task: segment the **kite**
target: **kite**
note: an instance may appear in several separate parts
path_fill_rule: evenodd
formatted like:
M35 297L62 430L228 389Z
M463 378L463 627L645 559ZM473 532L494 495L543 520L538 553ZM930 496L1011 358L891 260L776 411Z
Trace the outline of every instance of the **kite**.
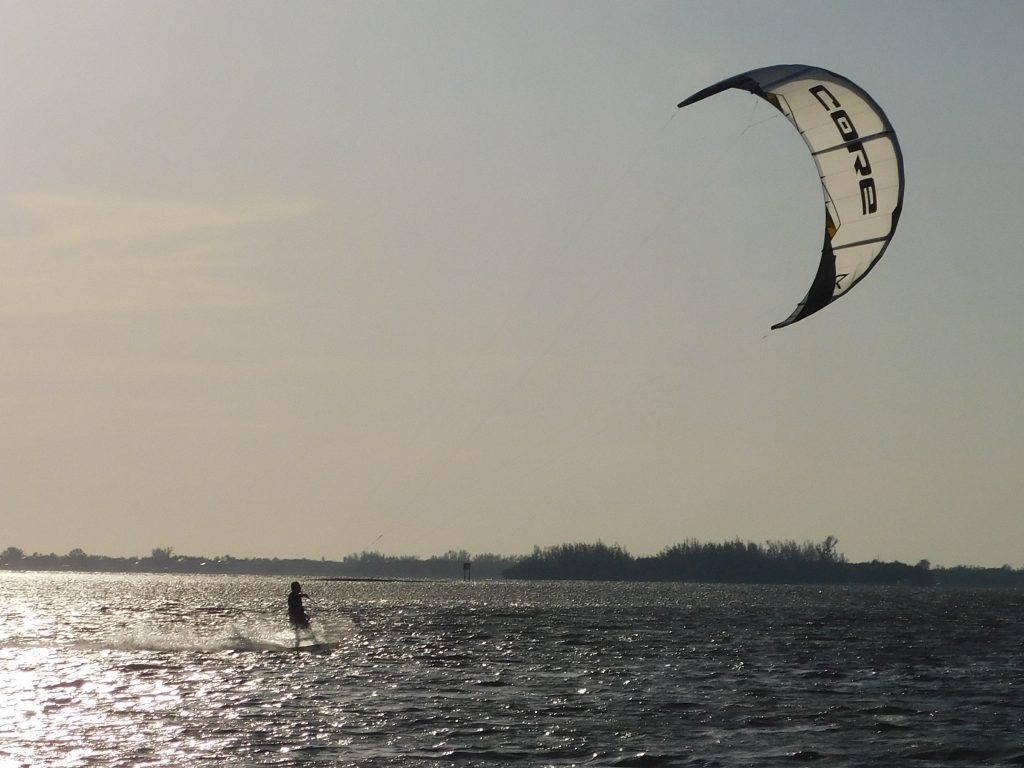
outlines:
M825 232L820 264L807 295L787 319L772 326L773 330L796 322L816 312L842 296L867 275L883 255L893 235L901 212L904 189L903 158L896 135L885 114L869 94L846 78L821 68L799 65L781 65L752 70L721 81L694 94L677 105L682 108L731 88L746 90L767 101L783 113L803 137L819 172L825 201Z

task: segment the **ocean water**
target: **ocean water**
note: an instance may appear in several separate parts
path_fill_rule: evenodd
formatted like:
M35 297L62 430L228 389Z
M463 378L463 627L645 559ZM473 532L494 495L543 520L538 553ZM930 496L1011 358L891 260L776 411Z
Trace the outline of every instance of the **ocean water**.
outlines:
M0 573L0 766L765 766L810 763L832 766L953 766L1024 765L1024 594L998 591L587 583L401 582L303 582L319 641L329 645L317 651L295 651L284 608L289 578Z

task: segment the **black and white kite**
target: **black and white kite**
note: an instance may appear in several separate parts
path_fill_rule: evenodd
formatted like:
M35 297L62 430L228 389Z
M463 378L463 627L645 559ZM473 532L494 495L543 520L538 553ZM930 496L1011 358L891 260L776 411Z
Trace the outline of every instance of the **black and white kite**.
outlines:
M809 291L790 316L772 328L780 328L807 317L842 296L858 283L880 259L894 233L901 212L904 188L903 159L896 135L884 112L866 92L846 78L824 69L800 65L781 65L753 70L727 79L698 92L678 104L681 108L730 88L744 89L768 101L785 115L803 137L817 166L825 199L825 234L820 265Z

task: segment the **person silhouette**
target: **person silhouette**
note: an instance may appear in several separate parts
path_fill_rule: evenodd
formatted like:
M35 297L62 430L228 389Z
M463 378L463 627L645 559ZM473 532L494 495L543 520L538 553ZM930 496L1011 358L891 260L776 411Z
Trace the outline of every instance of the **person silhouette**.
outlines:
M288 610L289 622L295 633L295 641L296 647L298 647L301 633L306 632L312 634L310 626L310 620L305 610L303 603L303 598L309 597L302 592L300 583L296 581L291 583L291 591L288 596Z

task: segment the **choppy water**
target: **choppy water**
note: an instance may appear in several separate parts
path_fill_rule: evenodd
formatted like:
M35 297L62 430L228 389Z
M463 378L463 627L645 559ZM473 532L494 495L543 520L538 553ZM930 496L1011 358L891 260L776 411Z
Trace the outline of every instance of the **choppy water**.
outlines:
M284 609L289 579L233 577L0 573L0 766L312 766L756 766L812 762L832 766L949 766L1024 765L1024 595L1012 592L569 583L374 583L304 582L320 637L337 645L330 653L293 652Z

